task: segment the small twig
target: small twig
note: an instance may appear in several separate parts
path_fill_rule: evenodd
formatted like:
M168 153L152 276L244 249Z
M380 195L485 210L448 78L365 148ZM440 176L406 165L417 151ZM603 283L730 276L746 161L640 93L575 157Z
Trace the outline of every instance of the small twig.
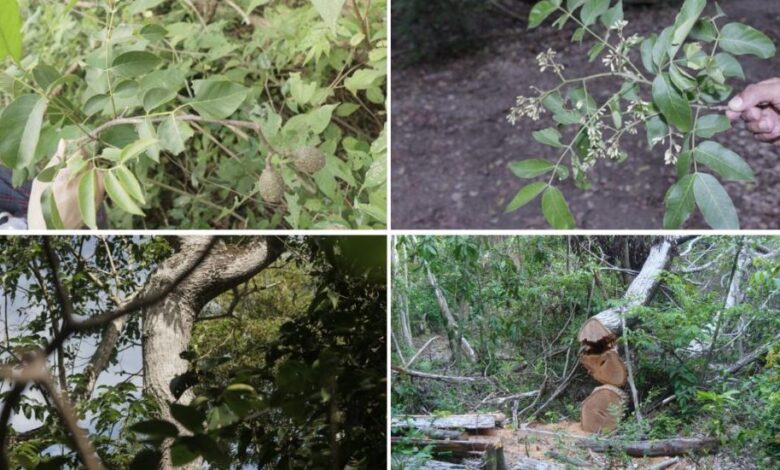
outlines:
M410 367L423 352L427 349L429 345L433 343L435 340L441 338L438 336L434 336L427 341L413 356L409 361L405 363L405 367Z

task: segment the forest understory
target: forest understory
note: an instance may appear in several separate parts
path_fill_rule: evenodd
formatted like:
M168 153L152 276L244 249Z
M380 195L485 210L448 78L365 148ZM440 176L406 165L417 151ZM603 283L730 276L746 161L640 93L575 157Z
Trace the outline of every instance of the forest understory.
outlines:
M394 241L392 395L393 468L456 469L460 468L525 469L602 468L748 469L776 468L780 450L780 367L777 363L780 335L777 302L780 240L769 237L495 237L399 237Z

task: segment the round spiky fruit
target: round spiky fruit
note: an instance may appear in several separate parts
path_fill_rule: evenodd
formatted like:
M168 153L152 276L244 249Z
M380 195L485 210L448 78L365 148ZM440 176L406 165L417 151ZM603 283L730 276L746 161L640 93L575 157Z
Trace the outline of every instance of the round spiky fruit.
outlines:
M266 167L259 178L259 183L260 187L259 191L262 198L266 203L277 204L282 201L284 194L284 182L281 176L271 167Z
M317 147L311 146L298 149L293 153L293 163L298 170L304 173L311 175L324 168L326 161L325 155Z

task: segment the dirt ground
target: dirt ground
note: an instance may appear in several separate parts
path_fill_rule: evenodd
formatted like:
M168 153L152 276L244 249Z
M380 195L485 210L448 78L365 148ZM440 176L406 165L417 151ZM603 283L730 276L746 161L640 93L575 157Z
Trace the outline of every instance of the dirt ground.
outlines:
M505 118L517 95L528 94L528 86L550 83L553 76L540 73L534 57L549 46L557 50L569 73L590 73L604 69L599 60L589 65L586 58L591 43L570 45L571 27L560 31L547 26L529 32L519 19L512 27L485 25L486 44L480 51L457 59L392 70L392 224L395 229L547 229L538 200L509 215L503 209L524 183L507 170L507 163L528 158L554 158L554 151L532 139L531 132L551 126L549 112L539 122L523 121L513 128ZM663 164L663 150L648 151L644 131L637 136L622 140L630 158L622 163L601 160L591 172L593 188L583 193L568 180L562 187L580 229L662 229L664 194L674 180L674 168ZM780 229L780 193L775 189L780 181L779 149L758 142L740 125L715 139L741 154L751 165L756 175L755 184L727 183L726 187L735 202L743 229ZM742 21L760 29L780 44L780 0L719 0L730 19ZM646 35L674 22L676 6L626 8L627 32ZM748 83L780 75L780 54L768 62L742 55L741 59ZM695 215L684 228L708 228L700 216ZM611 87L603 85L591 92L603 101ZM524 17L530 7L520 3L517 12ZM740 90L746 83L732 82ZM507 23L505 16L496 22Z

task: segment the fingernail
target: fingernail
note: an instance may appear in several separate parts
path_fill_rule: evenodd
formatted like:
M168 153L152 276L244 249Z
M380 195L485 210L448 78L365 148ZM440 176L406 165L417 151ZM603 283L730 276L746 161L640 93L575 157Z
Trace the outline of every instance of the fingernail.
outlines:
M729 107L733 110L738 111L740 110L743 103L743 100L739 97L734 97L729 103Z

